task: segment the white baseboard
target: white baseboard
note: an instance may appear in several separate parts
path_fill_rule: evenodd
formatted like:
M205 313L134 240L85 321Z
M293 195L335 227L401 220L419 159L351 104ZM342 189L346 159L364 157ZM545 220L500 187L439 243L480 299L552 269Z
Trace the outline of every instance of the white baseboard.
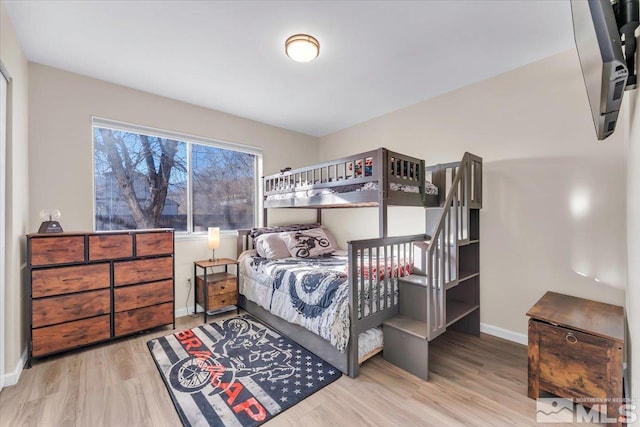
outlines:
M480 323L480 331L484 333L508 340L514 342L524 345L528 345L528 339L527 335L515 332L499 327L484 323Z
M25 348L21 355L21 356L16 366L12 372L6 373L2 376L1 381L4 387L12 386L18 383L18 381L25 365L27 360L27 349Z

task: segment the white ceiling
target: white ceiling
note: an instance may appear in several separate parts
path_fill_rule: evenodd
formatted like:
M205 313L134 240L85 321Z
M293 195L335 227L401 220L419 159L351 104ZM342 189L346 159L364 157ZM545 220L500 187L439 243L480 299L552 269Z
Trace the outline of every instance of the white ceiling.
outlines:
M4 0L4 5L15 27L28 60L316 136L322 136L568 49L573 46L569 0L489 1L202 1L22 1ZM310 33L321 42L320 56L314 62L303 64L294 62L284 55L284 40L295 33Z

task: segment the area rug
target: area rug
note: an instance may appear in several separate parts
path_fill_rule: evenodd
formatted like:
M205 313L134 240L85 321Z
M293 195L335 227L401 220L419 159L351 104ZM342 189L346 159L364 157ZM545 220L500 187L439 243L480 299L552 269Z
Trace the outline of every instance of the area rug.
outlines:
M281 335L249 316L239 316L148 341L147 345L169 392L183 425L188 426L253 426L260 425L274 416L304 399L340 377L340 371L286 337Z

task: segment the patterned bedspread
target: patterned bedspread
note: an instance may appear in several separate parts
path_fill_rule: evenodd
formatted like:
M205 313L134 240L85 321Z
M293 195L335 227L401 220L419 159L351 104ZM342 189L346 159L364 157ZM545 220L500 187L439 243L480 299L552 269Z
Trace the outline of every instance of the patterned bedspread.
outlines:
M240 293L277 316L301 326L327 340L340 351L345 351L349 340L349 304L347 266L348 257L335 255L325 257L308 259L290 258L274 260L258 257L254 251L247 251L240 256ZM366 267L362 275L367 282L370 270L374 278L372 292L381 298L374 297L372 303L373 312L377 311L377 306L385 297L382 286L378 291L380 280L386 278L387 304L397 303L397 275L402 276L411 272L411 266L395 263L387 263L395 265L379 269ZM364 316L369 315L369 289L365 286L364 299ZM360 312L360 300L358 300L358 309Z
M253 251L247 251L240 257L241 293L251 300L278 316L288 321L302 326L325 339L342 352L346 349L349 338L349 314L348 281L346 272L347 256L332 256L309 259L295 259L291 258L271 260L251 255Z

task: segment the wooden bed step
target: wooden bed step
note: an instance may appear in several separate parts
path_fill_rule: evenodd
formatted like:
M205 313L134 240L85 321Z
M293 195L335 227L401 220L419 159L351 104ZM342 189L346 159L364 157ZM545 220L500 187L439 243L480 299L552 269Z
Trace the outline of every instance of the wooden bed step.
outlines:
M383 324L384 328L393 328L420 339L427 339L428 333L428 326L427 322L418 320L402 315L398 315L384 321Z
M408 283L415 285L427 287L428 285L428 277L425 275L416 274L412 274L410 275L401 277L399 280Z
M425 380L428 380L428 373L429 359L428 355L429 341L427 340L428 330L428 326L427 322L420 321L404 316L400 315L389 319L383 322L384 343L383 356L389 362Z
M429 284L426 276L413 274L399 279L399 314L417 321L426 322L428 318L427 305L427 299L426 288Z

